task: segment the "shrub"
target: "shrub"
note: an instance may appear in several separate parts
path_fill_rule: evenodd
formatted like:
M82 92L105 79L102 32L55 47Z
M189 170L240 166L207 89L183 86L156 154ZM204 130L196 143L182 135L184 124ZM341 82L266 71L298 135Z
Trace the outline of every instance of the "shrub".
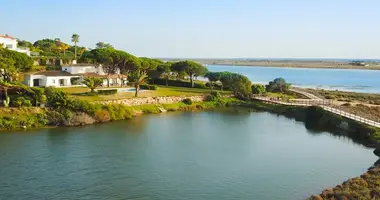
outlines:
M266 89L264 85L258 84L254 84L250 87L252 88L252 93L254 94L258 94L258 95L262 94L266 92Z
M217 91L213 91L211 92L210 93L210 94L206 96L206 101L212 102L215 101L219 101L221 98L221 94Z
M59 126L57 125L62 125L65 119L65 117L61 112L55 111L49 111L48 113L47 111L48 125Z
M24 101L25 101L24 97L19 97L15 100L14 104L15 106L20 107L21 107Z
M47 102L48 106L55 108L66 108L68 105L69 100L70 100L67 94L61 90L57 89L53 87L48 87L46 88L45 89L45 94L47 98Z
M111 120L111 118L110 113L106 110L97 110L95 113L95 120L99 122L106 122Z
M104 95L111 95L116 94L118 90L116 89L110 89L106 90L100 90L96 91L99 93L97 94Z
M140 88L146 90L156 90L159 88L157 86L153 85L149 85L143 84L145 85L140 85Z
M187 105L192 105L192 103L193 103L191 99L187 98L185 99L183 99L182 102Z
M69 126L77 126L82 125L91 124L95 123L95 119L90 116L87 114L83 112L80 112L76 113L72 113L68 116L64 122L64 125Z
M32 103L31 100L24 99L23 104L22 102L22 106L27 107L32 107Z
M104 107L103 109L107 110L110 116L110 119L113 120L117 120L128 119L132 118L132 112L131 108L128 107L120 104L109 104L105 106Z
M280 92L282 93L286 91L290 88L291 85L284 80L286 79L281 78L277 78L272 81L271 80L267 86L266 84L266 91L273 92Z
M186 81L178 80L173 80L159 79L155 79L154 82L154 84L161 85L166 85L166 80L168 86L183 87L191 87L191 83ZM194 88L199 88L203 89L207 88L206 84L197 82L194 83Z

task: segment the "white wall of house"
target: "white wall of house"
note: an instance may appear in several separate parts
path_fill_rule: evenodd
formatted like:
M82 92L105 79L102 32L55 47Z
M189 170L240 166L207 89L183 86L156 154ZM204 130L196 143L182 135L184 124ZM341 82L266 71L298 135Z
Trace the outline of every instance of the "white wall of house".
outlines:
M46 86L52 86L56 87L67 86L71 86L71 81L70 81L72 77L68 76L58 76L50 77L48 76L46 80Z
M3 48L7 48L11 50L13 50L17 49L17 40L9 38L0 37L0 44L3 44Z
M96 66L63 66L62 69L62 71L64 71L68 72L72 74L76 74L91 73L96 73L97 71L95 67Z
M103 68L104 67L98 66L63 66L62 69L62 71L64 71L68 72L72 74L78 74L91 73L95 73L101 75L105 75ZM120 72L120 70L118 69L115 74L119 74Z
M36 79L40 79L40 86L46 86L46 76L44 75L27 75L29 76L24 76L24 84L26 84L26 85L31 87L35 86L32 84L34 83L33 80Z
M10 50L16 51L18 52L28 54L26 55L30 56L30 52L29 48L19 48L17 47L17 43L18 43L16 39L14 39L7 37L1 37L0 35L0 44L3 44L3 48L6 48Z
M29 85L27 86L33 87L34 81L32 80L37 79L39 79L39 86L43 86L47 87L51 86L56 87L68 87L72 86L71 83L71 78L81 78L78 76L54 76L36 75L29 75L24 77L24 84Z

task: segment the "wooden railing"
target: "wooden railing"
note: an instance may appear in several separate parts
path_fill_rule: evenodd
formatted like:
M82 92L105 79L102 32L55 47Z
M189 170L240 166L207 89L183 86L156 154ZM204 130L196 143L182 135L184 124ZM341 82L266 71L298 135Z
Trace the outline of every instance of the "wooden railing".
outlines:
M298 106L306 106L304 107L312 106L316 106L320 107L325 110L343 117L357 121L368 125L373 126L380 128L380 123L375 121L371 120L343 111L339 109L335 108L332 107L333 103L332 100L318 99L302 99L286 100L286 101L276 98L271 97L267 97L253 96L253 100L254 99L270 103L285 105Z

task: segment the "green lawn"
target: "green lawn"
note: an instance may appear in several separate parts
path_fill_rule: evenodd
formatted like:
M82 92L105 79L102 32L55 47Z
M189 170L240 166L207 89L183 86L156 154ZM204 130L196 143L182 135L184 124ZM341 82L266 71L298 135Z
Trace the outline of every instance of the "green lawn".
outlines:
M191 88L179 87L175 87L157 86L160 88L157 90L146 90L142 91L139 93L139 97L148 97L169 96L186 96L205 95L209 93L211 91L208 89ZM91 91L87 88L81 87L77 88L63 88L64 91L68 93L72 96L80 99L92 101L111 100L134 98L134 92L117 92L119 93L113 95L109 95L87 96L81 95L79 94ZM229 91L220 91L222 95L231 94L231 92Z

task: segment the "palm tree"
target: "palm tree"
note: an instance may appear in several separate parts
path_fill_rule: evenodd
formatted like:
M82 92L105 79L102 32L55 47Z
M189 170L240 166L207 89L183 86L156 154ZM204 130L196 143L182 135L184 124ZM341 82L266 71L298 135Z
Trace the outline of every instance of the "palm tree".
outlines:
M138 97L138 94L140 89L140 85L144 84L146 80L148 77L146 72L144 71L136 70L138 71L136 71L129 76L127 77L131 80L130 81L134 83L135 91L135 97Z
M93 91L98 87L102 85L103 81L101 78L91 77L87 77L89 78L85 78L83 82L83 84L85 84L90 90L91 88L91 92L95 92Z
M77 43L79 43L79 38L81 37L77 34L73 34L72 36L72 40L70 41L74 42L75 48L75 54L74 57L75 55L75 59L76 61L77 53Z

